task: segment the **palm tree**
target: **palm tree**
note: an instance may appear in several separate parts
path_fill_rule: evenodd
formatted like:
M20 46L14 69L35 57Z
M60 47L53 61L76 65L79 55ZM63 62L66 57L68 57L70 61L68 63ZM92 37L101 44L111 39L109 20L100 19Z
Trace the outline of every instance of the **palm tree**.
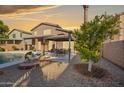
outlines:
M89 6L87 5L83 5L84 11L84 25L87 21L88 23L88 10Z

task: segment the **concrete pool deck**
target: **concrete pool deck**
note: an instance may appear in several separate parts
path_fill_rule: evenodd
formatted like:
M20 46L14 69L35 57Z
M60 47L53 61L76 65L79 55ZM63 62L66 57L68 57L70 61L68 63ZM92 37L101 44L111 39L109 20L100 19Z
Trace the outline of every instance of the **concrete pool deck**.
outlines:
M124 86L123 84L124 80L122 82L121 80L123 79L118 78L117 80L109 81L104 81L93 78L88 78L85 76L82 77L81 75L74 70L74 65L81 62L79 56L74 56L71 61L71 63L67 63L51 62L46 64L42 63L41 62L40 66L34 68L29 70L19 70L16 65L1 69L3 72L4 70L4 75L1 75L0 78L0 86L11 86L28 87L107 87L114 86L112 87ZM123 73L124 71L121 70L120 73ZM102 59L102 61L107 62L107 61ZM112 77L116 78L115 76Z

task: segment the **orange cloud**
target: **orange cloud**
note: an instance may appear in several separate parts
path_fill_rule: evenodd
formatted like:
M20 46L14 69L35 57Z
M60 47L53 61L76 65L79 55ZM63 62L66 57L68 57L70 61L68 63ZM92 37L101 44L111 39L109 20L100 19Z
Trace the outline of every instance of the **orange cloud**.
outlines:
M11 17L12 16L19 15L23 15L36 13L42 11L40 10L45 10L57 7L59 6L51 5L0 5L0 15L6 16L4 15Z

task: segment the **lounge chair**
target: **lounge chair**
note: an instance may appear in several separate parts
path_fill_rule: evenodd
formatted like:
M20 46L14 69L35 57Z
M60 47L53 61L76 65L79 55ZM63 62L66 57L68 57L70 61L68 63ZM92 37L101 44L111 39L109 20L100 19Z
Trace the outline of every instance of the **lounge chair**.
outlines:
M25 62L18 65L19 70L20 69L23 70L27 69L31 69L31 68L39 65L41 63L39 62Z

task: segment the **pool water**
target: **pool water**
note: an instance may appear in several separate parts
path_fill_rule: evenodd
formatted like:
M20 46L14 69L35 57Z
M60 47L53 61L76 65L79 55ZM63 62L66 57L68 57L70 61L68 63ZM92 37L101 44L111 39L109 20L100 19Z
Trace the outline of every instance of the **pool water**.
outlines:
M2 64L12 62L21 61L22 60L23 62L24 58L24 53L0 53L0 64Z

